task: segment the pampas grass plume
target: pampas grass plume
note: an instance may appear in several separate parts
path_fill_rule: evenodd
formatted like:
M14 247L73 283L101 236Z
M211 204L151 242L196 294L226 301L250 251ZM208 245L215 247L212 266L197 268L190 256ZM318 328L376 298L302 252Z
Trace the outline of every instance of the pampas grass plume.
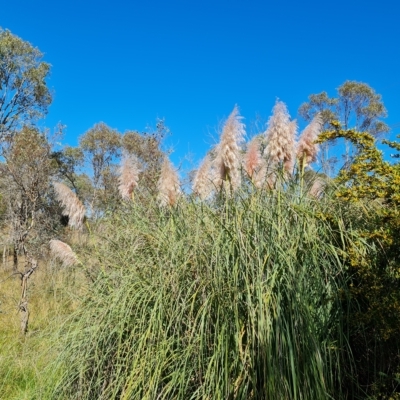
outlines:
M320 178L316 178L313 183L308 193L309 193L310 196L315 198L318 199L321 197L324 191L325 187L325 182Z
M124 155L119 171L119 179L118 177L119 184L118 188L122 199L127 200L132 200L133 191L138 184L138 180L139 170L137 162L132 156Z
M203 200L207 198L211 193L213 188L212 179L212 173L211 169L212 163L210 156L206 155L201 164L194 177L192 189L194 194L198 196Z
M259 146L259 141L257 137L254 137L250 142L247 147L247 151L244 157L244 168L247 174L252 180L256 173L259 169L262 161Z
M221 187L224 181L229 181L231 190L236 190L241 185L241 175L240 171L241 165L241 143L243 142L245 134L245 126L241 121L243 117L239 116L239 111L236 105L227 120L223 128L220 141L216 148L216 157L214 161L214 168L216 173L215 182L216 186Z
M179 179L176 171L172 165L169 159L166 157L161 168L160 179L159 177L158 187L159 193L158 195L161 208L162 207L169 206L173 206L176 204L181 193Z
M64 266L67 267L72 266L78 263L78 260L76 255L72 250L70 246L60 240L52 239L49 243L50 250L53 257L61 261Z
M303 131L300 137L297 147L296 155L300 163L304 163L303 165L304 167L316 161L316 158L319 148L318 144L314 143L321 131L322 125L323 123L320 114L317 114L310 123Z
M85 214L85 209L83 205L79 199L73 191L64 184L57 182L53 183L57 200L60 202L63 208L63 215L68 216L69 220L68 224L73 228L80 229L82 228L84 218Z
M276 165L283 162L284 169L288 172L292 172L294 161L295 141L296 137L297 125L295 121L290 122L290 117L284 102L277 101L273 109L273 113L268 122L268 127L265 133L267 144L263 154L267 157L269 165Z

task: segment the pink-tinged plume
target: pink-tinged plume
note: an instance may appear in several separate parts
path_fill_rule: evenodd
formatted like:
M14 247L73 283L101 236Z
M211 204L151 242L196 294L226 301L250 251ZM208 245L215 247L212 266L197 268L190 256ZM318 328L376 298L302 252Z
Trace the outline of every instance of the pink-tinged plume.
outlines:
M132 200L132 195L133 191L138 184L138 180L139 170L138 165L135 159L131 156L125 155L123 158L119 171L119 179L118 177L119 184L118 188L122 199L127 200Z
M206 154L206 156L198 169L194 178L193 183L192 190L193 188L193 193L200 197L203 200L207 198L211 193L213 189L212 177L212 173L211 169L212 163L210 156Z
M83 205L79 199L73 191L64 184L57 182L53 183L57 200L60 202L63 209L62 215L68 216L68 225L73 228L80 229L82 228L84 218L85 214L85 209Z
M53 257L61 261L64 266L67 267L72 266L78 263L78 260L76 255L72 250L70 246L60 240L52 239L49 243L50 250Z
M249 143L247 148L247 152L245 154L243 162L244 164L244 168L249 178L253 180L257 172L260 168L262 161L259 145L259 141L257 137L254 137Z
M300 163L302 163L304 167L316 161L316 157L319 149L319 145L314 143L321 131L323 123L320 114L317 114L310 123L303 131L299 139L297 146L296 156Z
M177 173L168 158L166 157L161 168L160 179L159 177L158 186L159 194L158 194L160 206L164 207L167 206L173 206L176 204L181 193L179 179Z
M269 165L276 166L281 163L287 172L291 173L293 168L297 125L295 121L290 122L290 117L285 104L281 101L277 101L273 109L273 113L268 122L268 127L265 133L267 146L264 151L264 154L267 158Z
M274 169L274 165L269 164L265 159L262 159L260 168L254 173L253 182L256 188L260 189L264 188L271 189L275 189L276 179L277 177Z
M323 195L325 187L325 182L320 178L316 178L313 183L309 191L309 195L317 199L318 199Z
M214 182L217 187L222 187L224 182L229 182L229 187L233 191L240 187L241 181L241 145L244 139L245 133L245 126L241 121L243 117L239 116L239 111L236 105L225 123L221 136L220 142L216 148L216 157L213 163L213 166L216 174Z

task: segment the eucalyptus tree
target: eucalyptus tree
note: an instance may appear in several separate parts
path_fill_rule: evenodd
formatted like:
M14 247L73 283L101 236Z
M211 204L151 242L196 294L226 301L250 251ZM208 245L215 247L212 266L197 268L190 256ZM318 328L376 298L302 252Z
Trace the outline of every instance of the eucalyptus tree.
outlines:
M365 83L353 81L347 81L337 88L337 97L329 97L326 91L316 94L310 94L308 102L303 103L298 110L300 116L307 121L311 121L318 112L327 128L330 121L335 120L339 121L345 130L352 128L360 131L364 131L376 136L388 132L389 128L387 124L381 120L387 116L387 111L382 100L381 95L376 93L375 90Z
M38 266L39 257L47 252L48 243L61 229L59 207L54 198L51 187L51 180L56 174L57 168L51 156L51 146L45 134L34 127L25 126L14 134L13 140L2 148L4 161L0 165L0 188L6 208L4 223L4 227L9 236L9 243L13 247L14 274L20 275L22 283L22 292L19 307L21 314L21 331L26 334L29 319L27 290L28 280Z
M102 122L96 124L81 136L79 140L79 147L84 156L85 167L91 178L90 183L86 180L79 182L87 185L81 191L86 193L85 201L90 210L91 216L96 217L102 215L109 207L113 208L118 198L118 162L121 152L121 133Z
M46 114L48 107L52 101L52 97L46 83L46 79L50 70L50 65L42 60L43 54L28 42L23 40L9 31L0 28L0 143L13 137L18 129L22 127L22 125L30 123Z
M389 127L382 119L387 116L387 111L382 100L381 95L376 93L375 90L365 83L354 81L347 81L337 88L337 93L336 97L331 97L324 91L317 94L311 94L306 102L301 105L298 111L299 115L309 123L318 113L322 120L324 130L331 129L331 121L339 121L344 130L353 129L358 131L367 132L376 137L389 132ZM329 144L324 142L321 154L321 161L324 171L329 175L332 171L333 167L338 161L336 157L329 157L329 149L335 142ZM354 157L354 148L350 143L345 142L342 168L347 168Z

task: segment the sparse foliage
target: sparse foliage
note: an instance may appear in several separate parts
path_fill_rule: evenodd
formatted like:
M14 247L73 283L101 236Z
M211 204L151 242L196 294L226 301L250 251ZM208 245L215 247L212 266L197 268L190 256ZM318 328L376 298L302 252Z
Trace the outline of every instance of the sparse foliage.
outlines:
M0 142L11 139L19 128L24 124L29 123L45 114L51 101L51 95L45 81L50 69L50 65L42 61L42 53L28 42L24 41L7 30L0 29Z

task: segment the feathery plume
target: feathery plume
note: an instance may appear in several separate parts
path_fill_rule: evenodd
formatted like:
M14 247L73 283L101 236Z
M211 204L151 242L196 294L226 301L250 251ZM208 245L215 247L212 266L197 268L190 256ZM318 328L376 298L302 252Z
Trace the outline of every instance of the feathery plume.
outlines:
M73 266L79 262L76 255L72 250L70 246L60 240L52 239L49 243L50 250L53 257L60 260L65 267Z
M325 182L320 178L316 178L313 183L309 191L309 195L317 199L319 199L322 195L324 191L325 186Z
M78 229L82 228L85 212L85 208L79 199L73 191L64 184L57 182L53 183L57 200L60 202L63 208L63 215L69 218L68 224L72 227Z
M264 154L268 159L269 164L274 166L282 162L285 170L288 172L292 172L294 160L295 142L297 127L297 123L294 121L290 122L290 116L287 110L285 103L277 101L273 109L273 113L268 122L268 127L265 133L267 145L264 151Z
M203 200L207 198L211 193L213 189L212 178L212 173L211 169L212 163L210 156L206 155L201 164L195 175L192 188L193 192Z
M221 136L220 142L216 148L216 157L213 163L216 175L215 178L215 185L221 187L224 181L229 181L231 190L235 190L241 185L241 176L240 172L241 162L241 156L240 152L241 148L241 144L244 138L245 132L244 125L241 121L243 117L239 116L239 111L236 105L225 123Z
M132 194L134 189L138 183L138 178L139 170L136 159L132 156L124 155L119 171L119 179L118 177L119 184L118 188L122 199L127 200L132 200Z
M159 196L160 206L164 207L170 205L168 206L173 206L176 204L181 193L180 188L179 179L177 173L171 163L169 159L166 157L161 168L161 172L160 177L158 182Z
M259 170L262 161L260 152L259 147L259 141L257 137L255 137L249 142L248 146L247 151L244 157L244 168L248 176L253 180L257 171Z
M319 145L314 143L321 131L323 123L322 119L320 114L317 114L313 119L307 126L303 131L299 139L297 146L296 155L298 159L301 163L304 163L304 167L311 164L312 162L316 161L316 157L319 149Z
M253 182L255 187L259 189L265 188L272 189L275 187L277 177L274 168L274 166L269 163L264 159L261 160L260 168L254 173Z

